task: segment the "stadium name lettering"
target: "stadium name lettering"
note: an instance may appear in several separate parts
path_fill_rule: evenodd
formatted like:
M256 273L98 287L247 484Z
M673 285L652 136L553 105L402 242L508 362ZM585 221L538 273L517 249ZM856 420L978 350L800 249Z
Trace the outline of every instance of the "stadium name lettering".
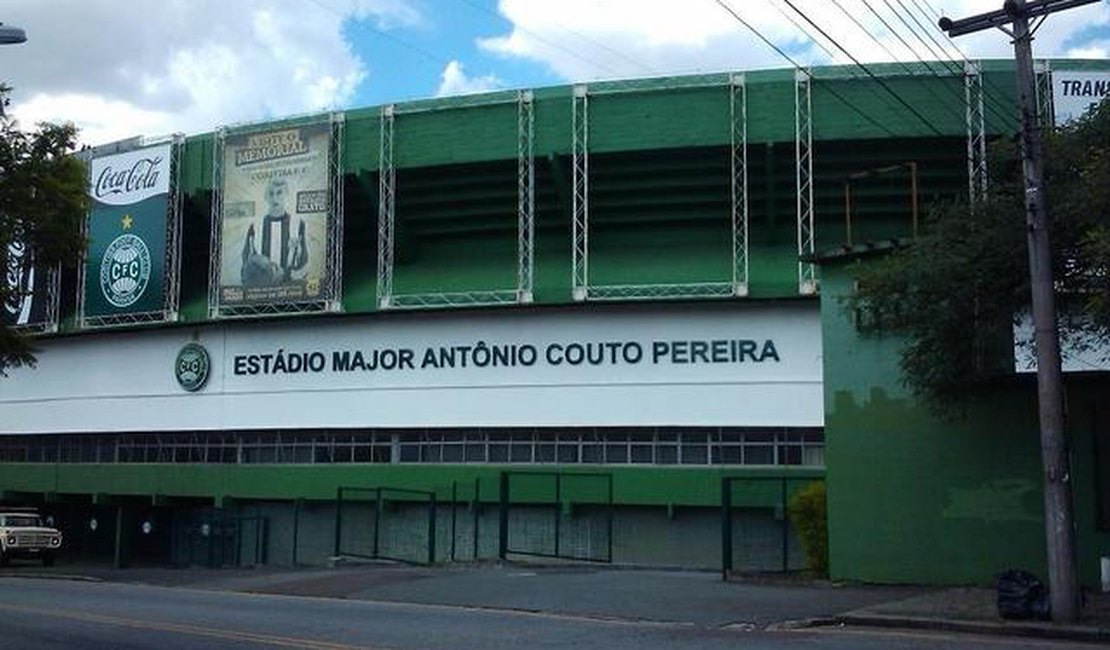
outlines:
M98 177L95 187L95 196L99 198L111 194L120 194L155 188L158 182L159 172L158 168L162 162L162 157L138 159L131 168L118 171L109 166L105 167Z
M253 135L248 137L246 146L236 152L236 166L300 155L308 152L308 146L301 138L299 130L294 129L284 131Z
M280 348L275 353L234 355L232 372L237 375L264 375L331 372L338 373L377 371L502 367L531 367L537 364L556 367L653 364L657 365L728 364L781 362L774 340L730 339L708 340L655 340L646 345L636 341L550 343L544 346L525 344L488 344L481 340L472 345L435 346L419 349L404 347L351 350L292 352Z
M1075 97L1104 97L1110 94L1110 80L1100 80L1096 81L1088 80L1083 81L1077 80L1062 80L1063 95L1066 97L1070 96Z

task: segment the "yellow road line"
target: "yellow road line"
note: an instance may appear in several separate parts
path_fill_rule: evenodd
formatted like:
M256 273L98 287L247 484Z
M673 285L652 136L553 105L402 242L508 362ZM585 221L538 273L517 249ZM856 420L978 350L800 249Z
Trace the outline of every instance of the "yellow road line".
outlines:
M0 611L28 613L117 626L216 638L235 641L243 641L282 647L302 648L312 650L389 650L385 647L362 645L356 646L305 638L287 637L176 623L144 620L60 609L7 604L0 603Z

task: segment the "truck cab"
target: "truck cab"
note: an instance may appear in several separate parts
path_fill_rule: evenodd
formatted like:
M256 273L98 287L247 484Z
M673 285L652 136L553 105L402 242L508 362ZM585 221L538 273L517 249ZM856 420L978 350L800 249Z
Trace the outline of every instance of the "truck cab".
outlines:
M44 567L53 565L56 552L62 547L62 535L59 530L47 525L36 510L8 509L0 508L0 566L7 565L12 558L40 559Z

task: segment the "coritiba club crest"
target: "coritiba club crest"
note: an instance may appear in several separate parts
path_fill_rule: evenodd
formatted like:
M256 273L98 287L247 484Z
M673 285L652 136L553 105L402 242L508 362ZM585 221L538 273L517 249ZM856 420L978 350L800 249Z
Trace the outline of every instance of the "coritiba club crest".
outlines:
M100 270L100 286L105 299L114 306L120 308L130 306L140 298L147 287L151 276L151 257L145 242L139 237L130 233L124 233L112 241L106 249L101 261ZM123 226L125 230L131 226L131 215L124 215Z

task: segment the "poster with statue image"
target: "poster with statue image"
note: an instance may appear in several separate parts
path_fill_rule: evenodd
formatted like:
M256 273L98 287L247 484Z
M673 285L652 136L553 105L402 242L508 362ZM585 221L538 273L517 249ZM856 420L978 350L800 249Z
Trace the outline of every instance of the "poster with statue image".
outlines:
M155 314L165 309L167 226L169 201L172 145L168 143L93 159L90 164L89 194L92 200L92 208L88 217L88 252L85 268L84 319L91 320L141 314Z
M256 306L314 302L325 298L327 267L328 199L331 126L326 123L225 136L222 161L219 292L219 306Z

